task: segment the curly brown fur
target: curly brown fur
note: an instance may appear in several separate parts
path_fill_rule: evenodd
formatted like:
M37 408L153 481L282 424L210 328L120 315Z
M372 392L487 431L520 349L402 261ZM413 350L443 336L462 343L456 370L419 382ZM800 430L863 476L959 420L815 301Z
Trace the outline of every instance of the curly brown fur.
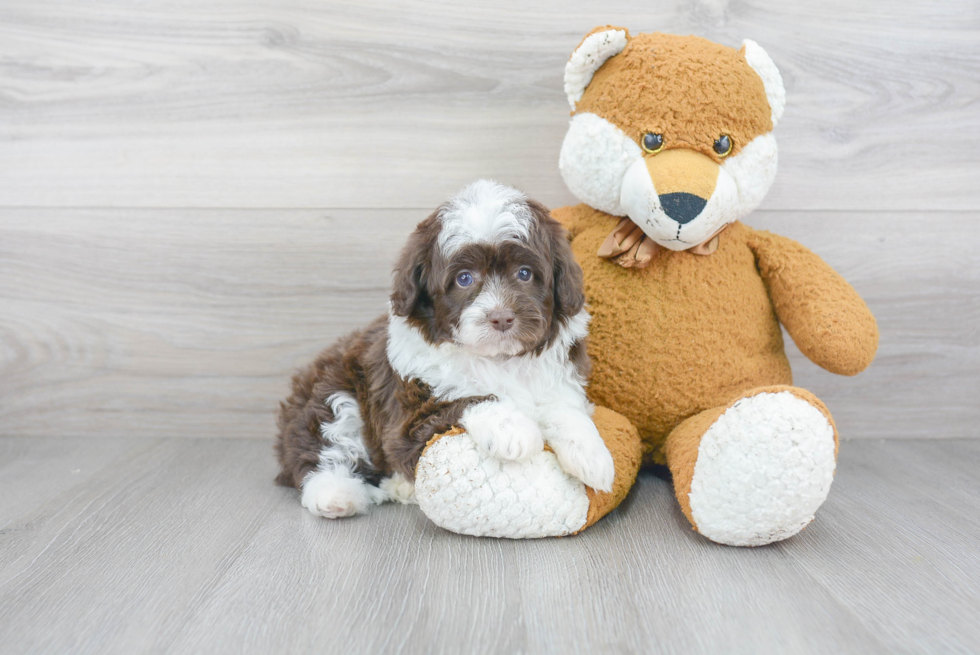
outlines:
M292 393L280 406L278 421L280 433L275 447L282 469L276 480L279 484L300 489L306 476L318 467L322 449L329 446L320 431L323 423L331 423L337 418L324 400L339 392L349 393L357 399L364 422L362 436L368 457L358 458L353 472L374 486L394 472L400 472L411 481L420 452L431 437L452 427L468 404L484 401L487 397L476 397L447 402L434 398L428 386L416 380L403 380L392 370L385 352L387 337L387 317L378 317L365 329L346 336L320 354L312 364L295 375L292 380Z

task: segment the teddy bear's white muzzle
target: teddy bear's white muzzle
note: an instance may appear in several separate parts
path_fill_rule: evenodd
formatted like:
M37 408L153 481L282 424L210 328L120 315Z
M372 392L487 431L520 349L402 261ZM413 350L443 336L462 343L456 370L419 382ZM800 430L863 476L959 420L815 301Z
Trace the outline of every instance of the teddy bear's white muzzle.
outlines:
M737 219L739 206L737 190L734 179L723 169L719 167L713 191L707 199L696 193L673 189L665 193L659 193L645 159L639 159L631 165L624 176L620 196L620 204L630 218L635 223L651 238L663 247L677 251L684 250L698 245L711 237L720 227Z

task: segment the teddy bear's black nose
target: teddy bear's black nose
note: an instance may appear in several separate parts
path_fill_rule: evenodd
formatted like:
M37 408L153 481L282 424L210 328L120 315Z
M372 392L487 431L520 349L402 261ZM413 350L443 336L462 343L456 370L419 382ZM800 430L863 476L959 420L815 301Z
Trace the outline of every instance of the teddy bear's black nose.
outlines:
M659 198L664 212L671 218L680 224L685 224L696 218L701 212L707 204L706 200L693 194L681 192L660 195Z

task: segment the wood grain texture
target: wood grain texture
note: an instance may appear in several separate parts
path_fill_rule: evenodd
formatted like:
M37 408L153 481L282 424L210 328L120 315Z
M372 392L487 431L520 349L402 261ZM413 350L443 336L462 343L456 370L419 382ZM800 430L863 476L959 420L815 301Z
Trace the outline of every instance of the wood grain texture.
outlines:
M273 416L291 374L337 337L386 311L390 266L411 228L429 212L421 210L84 210L0 209L0 430L7 435L267 437L274 433ZM787 338L799 384L811 389L828 404L844 437L975 437L980 419L980 225L977 215L789 213L757 212L754 224L804 241L855 285L877 316L883 337L877 360L868 371L852 379L831 375L805 360ZM914 241L922 226L939 220L958 248Z
M765 209L978 210L980 127L980 14L971 0L897 4L888 0L809 2L661 1L639 5L632 1L573 2L546 9L513 0L491 3L414 0L394 4L380 1L253 0L135 3L118 0L6 0L0 9L0 202L9 206L268 207L430 207L467 181L487 175L520 186L552 206L572 201L556 170L568 109L562 90L563 63L585 33L598 24L619 24L634 30L698 34L734 46L751 37L768 49L787 82L789 106L779 130L781 170Z
M978 555L980 492L973 473L980 464L980 440L845 441L834 486L816 521L800 535L770 547L739 549L715 545L690 530L665 481L644 473L624 506L577 537L528 541L478 539L448 533L429 523L415 506L384 506L365 516L330 522L302 510L293 491L271 486L274 465L268 441L207 439L87 440L88 455L73 440L0 438L0 451L31 461L31 477L58 488L0 509L0 651L98 653L419 653L970 653L980 638L980 559ZM12 466L0 468L0 499L21 483ZM74 484L65 484L65 470L81 469Z

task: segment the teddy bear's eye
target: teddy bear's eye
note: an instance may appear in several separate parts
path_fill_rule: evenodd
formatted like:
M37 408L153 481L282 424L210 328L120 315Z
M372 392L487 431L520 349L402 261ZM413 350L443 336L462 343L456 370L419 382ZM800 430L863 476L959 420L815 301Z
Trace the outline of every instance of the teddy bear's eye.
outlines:
M642 139L642 147L647 153L654 154L662 150L664 143L663 135L651 132L645 134Z
M721 135L718 139L714 141L713 150L721 157L725 157L730 154L733 146L731 138L727 135Z

